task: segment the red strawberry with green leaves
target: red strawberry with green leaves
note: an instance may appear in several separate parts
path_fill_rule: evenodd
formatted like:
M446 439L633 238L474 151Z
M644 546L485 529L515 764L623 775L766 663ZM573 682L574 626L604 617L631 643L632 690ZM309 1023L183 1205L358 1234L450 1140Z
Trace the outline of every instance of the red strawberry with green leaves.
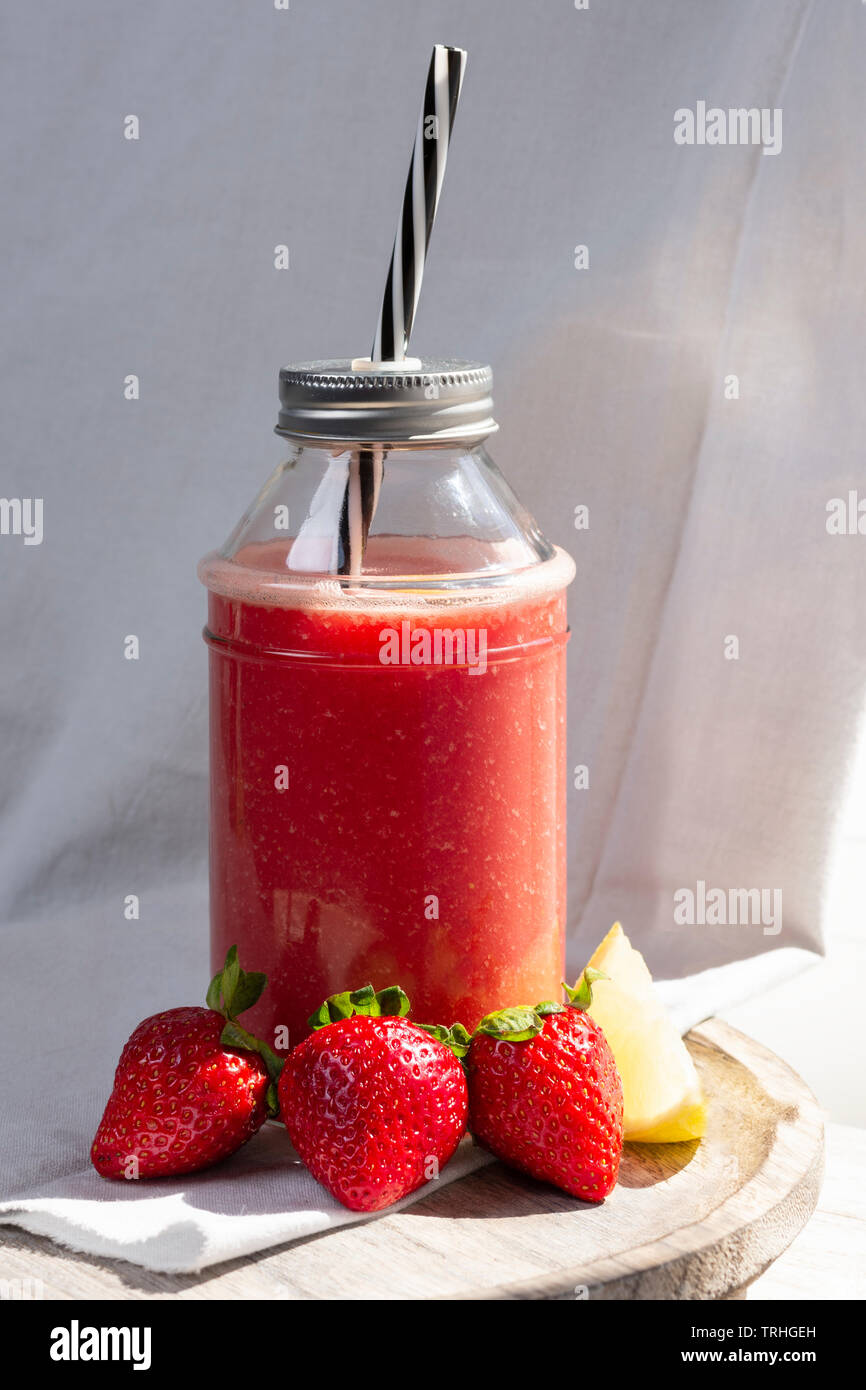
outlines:
M245 1031L235 1018L257 1001L267 983L264 974L242 972L234 945L228 952L223 969L213 979L207 993L207 1007L177 1007L145 1019L133 1032L123 1049L115 1075L114 1086L91 1148L91 1160L102 1177L131 1179L174 1176L204 1169L235 1152L260 1128L269 1112L276 1113L276 1083L282 1061L264 1044Z
M604 1200L616 1183L623 1141L623 1103L621 1082L612 1053L599 1025L585 1012L591 1002L591 982L601 974L588 968L580 987L573 991L565 986L570 1001L567 1006L551 1002L503 1010L483 1019L472 1038L467 1061L470 1099L470 1127L477 1140L508 1164L590 1203Z
M295 1149L314 1177L345 1206L354 1211L375 1211L394 1203L436 1176L453 1155L466 1129L467 1085L459 1057L466 1052L470 1037L459 1024L452 1029L417 1024L408 1020L409 1000L399 987L376 992L369 984L358 991L331 996L309 1020L313 1033L288 1056L278 1085L280 1111Z

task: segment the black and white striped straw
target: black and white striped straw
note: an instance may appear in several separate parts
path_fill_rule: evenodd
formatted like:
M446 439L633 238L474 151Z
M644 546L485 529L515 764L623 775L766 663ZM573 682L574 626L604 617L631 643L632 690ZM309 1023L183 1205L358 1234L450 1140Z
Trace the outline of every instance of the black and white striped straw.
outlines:
M350 457L347 481L342 501L339 523L340 558L338 574L355 577L360 576L370 526L375 511L384 470L384 454L380 445L356 450Z
M405 358L420 294L426 256L443 182L453 124L462 84L467 55L463 49L435 45L432 52L414 146L377 329L371 355L373 362L401 361Z
M462 85L467 55L463 49L435 45L432 53L404 196L370 364L400 362L405 359L421 288L426 256L441 190L454 119ZM351 456L339 523L341 556L338 573L359 577L384 471L384 452L381 446L360 449Z

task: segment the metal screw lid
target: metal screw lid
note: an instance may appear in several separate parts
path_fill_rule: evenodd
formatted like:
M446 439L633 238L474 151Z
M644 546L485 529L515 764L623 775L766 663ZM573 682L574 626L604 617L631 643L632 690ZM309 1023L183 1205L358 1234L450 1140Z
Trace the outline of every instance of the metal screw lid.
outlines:
M279 371L280 408L276 433L297 439L342 442L437 442L450 440L476 442L498 429L492 415L492 369L487 365L450 359L422 361L413 358L406 362L360 366L358 361L337 360L288 365Z

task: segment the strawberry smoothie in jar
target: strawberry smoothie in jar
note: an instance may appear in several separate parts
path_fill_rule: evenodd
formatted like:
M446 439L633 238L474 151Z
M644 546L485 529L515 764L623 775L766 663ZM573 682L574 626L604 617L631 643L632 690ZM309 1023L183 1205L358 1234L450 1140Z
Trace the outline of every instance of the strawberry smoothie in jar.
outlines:
M235 942L246 967L267 972L270 984L245 1026L285 1046L306 1036L308 1016L325 996L366 984L403 986L418 1021L476 1025L485 1012L558 995L564 963L565 873L565 591L575 572L571 558L548 542L516 499L485 449L493 430L490 368L455 361L364 367L339 361L287 368L281 371L279 432L289 451L223 548L205 557L199 572L209 591L212 953L215 970Z

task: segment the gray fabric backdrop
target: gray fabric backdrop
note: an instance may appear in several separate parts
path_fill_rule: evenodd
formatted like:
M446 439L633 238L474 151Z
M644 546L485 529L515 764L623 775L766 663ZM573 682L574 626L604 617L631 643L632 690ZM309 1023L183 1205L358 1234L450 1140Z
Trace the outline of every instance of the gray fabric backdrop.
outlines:
M278 12L268 0L47 1L6 7L0 125L3 155L2 495L44 498L44 543L1 535L0 917L6 924L5 1014L19 1047L44 1051L48 1019L58 1079L93 1046L93 1095L104 1087L124 1032L151 1008L197 998L206 966L206 665L196 559L224 537L282 452L272 434L280 363L369 350L430 45L436 40L466 46L470 59L413 348L491 360L497 375L497 460L548 533L578 561L571 602L569 766L589 767L590 788L570 791L570 913L575 963L618 915L660 973L680 974L779 945L818 945L828 854L866 687L862 626L865 537L828 535L825 505L863 479L865 7L855 0L824 7L795 0L656 0L655 4L431 0L320 0ZM674 111L697 104L784 109L782 151L675 144ZM699 881L722 889L759 887L783 892L783 930L675 924L672 894ZM141 894L141 919L124 920L123 897ZM273 269L275 244L290 246L290 270ZM126 374L140 376L141 400L124 400ZM140 637L140 661L124 660L123 638ZM140 117L140 140L123 138L126 115ZM574 507L589 506L589 530L574 529ZM575 245L589 247L589 269L574 269ZM725 399L728 375L739 377L739 399Z

